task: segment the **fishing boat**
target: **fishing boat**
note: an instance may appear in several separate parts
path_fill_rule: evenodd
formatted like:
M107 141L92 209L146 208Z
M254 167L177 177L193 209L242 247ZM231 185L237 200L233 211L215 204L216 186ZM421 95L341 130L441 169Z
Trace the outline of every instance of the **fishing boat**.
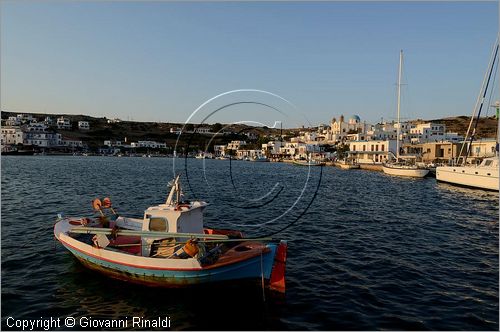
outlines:
M407 177L423 178L429 173L428 169L420 167L414 164L411 164L406 161L400 160L400 146L399 141L401 124L400 123L401 80L402 72L403 52L401 49L399 60L398 80L397 87L398 85L397 104L397 129L396 142L397 140L396 149L396 156L395 160L390 161L383 163L382 168L384 173L389 175Z
M295 160L294 159L293 164L301 166L324 166L327 164L324 162L322 162L314 160Z
M263 156L256 156L251 159L250 160L250 161L257 162L269 162L269 159L267 157Z
M109 198L93 200L93 208L100 213L98 217L59 217L54 227L54 237L85 266L90 269L116 279L149 286L170 287L178 287L234 280L254 279L260 281L263 286L279 292L285 292L285 270L287 246L285 241L276 242L269 238L252 239L244 237L241 231L203 228L203 214L208 204L203 201L191 201L181 200L181 189L178 175L172 184L172 188L165 203L146 208L142 219L119 216L113 208ZM108 217L105 213L110 210L113 214Z
M207 159L207 155L204 153L199 153L194 157L197 159Z
M499 191L499 150L498 148L500 140L500 118L499 116L500 102L492 106L496 108L496 115L499 122L497 128L497 140L495 156L485 158L478 164L471 164L467 162L471 152L472 142L474 139L476 129L481 113L494 70L495 64L498 59L499 44L498 46L498 39L494 47L488 68L484 77L478 98L473 111L464 142L456 161L454 161L455 165L447 166L440 166L436 168L436 180L456 185L482 189Z

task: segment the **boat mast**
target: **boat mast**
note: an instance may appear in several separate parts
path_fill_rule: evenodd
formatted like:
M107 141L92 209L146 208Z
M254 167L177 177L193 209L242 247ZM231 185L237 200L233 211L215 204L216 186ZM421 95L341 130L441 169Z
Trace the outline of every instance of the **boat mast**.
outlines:
M476 103L476 105L465 139L459 154L458 158L460 158L465 144L473 123L475 119L474 127L472 128L472 132L470 136L465 156L464 156L462 165L466 165L467 158L469 157L472 147L472 143L475 137L477 127L488 89L494 69L498 54L499 44L498 38L495 43L494 51L492 55L488 69L483 80L483 84L480 91L479 98L478 96L479 108ZM475 115L477 110L477 116Z
M399 141L400 131L401 133L400 125L401 127L400 120L400 112L401 90L401 84L402 68L403 50L400 51L399 68L398 76L397 93L397 144L396 149L397 147L396 156L396 161L399 161L400 145Z
M497 139L495 149L495 156L498 157L499 155L500 134L500 101L496 101L495 105L491 105L495 107L496 111L496 118L498 123L497 126Z

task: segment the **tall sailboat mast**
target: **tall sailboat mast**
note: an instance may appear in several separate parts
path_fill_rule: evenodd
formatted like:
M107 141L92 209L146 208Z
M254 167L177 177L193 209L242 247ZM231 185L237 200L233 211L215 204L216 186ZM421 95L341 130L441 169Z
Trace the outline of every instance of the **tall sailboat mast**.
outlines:
M397 93L397 142L396 151L397 149L396 158L398 162L399 160L400 146L399 140L401 129L400 118L400 114L401 92L401 86L402 66L403 54L403 50L400 51L399 68L398 76Z

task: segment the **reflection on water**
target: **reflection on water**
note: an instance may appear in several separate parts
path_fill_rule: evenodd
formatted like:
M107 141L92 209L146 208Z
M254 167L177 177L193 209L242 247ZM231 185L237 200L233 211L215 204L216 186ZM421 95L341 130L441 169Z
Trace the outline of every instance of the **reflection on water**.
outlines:
M329 167L324 167L319 190L319 168L309 168L277 163L259 163L211 160L187 160L189 186L185 182L186 198L201 198L210 201L205 220L208 226L243 229L247 234L265 234L283 227L300 216L299 222L279 235L290 243L287 270L287 295L283 298L267 294L264 303L260 286L254 283L217 284L185 289L153 289L135 286L103 277L85 269L53 239L52 229L56 214L62 212L68 215L89 214L91 198L109 195L119 213L140 218L145 207L164 201L168 192L167 183L172 177L171 159L149 158L48 157L2 157L2 316L20 318L86 316L105 318L138 316L150 318L170 316L173 329L459 329L498 330L498 194L435 183L435 179L412 180L390 177L381 173L359 170L345 171ZM311 207L301 216L317 189L317 195ZM179 172L184 172L184 159L175 164ZM279 218L291 206L290 212Z

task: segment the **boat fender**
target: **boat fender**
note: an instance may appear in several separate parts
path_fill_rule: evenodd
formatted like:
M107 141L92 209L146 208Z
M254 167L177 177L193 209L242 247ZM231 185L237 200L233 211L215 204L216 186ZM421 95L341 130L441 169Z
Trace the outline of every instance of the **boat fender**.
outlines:
M269 285L270 289L278 292L285 293L285 271L286 265L287 245L287 241L281 241L276 250L274 261L274 265L271 274Z

